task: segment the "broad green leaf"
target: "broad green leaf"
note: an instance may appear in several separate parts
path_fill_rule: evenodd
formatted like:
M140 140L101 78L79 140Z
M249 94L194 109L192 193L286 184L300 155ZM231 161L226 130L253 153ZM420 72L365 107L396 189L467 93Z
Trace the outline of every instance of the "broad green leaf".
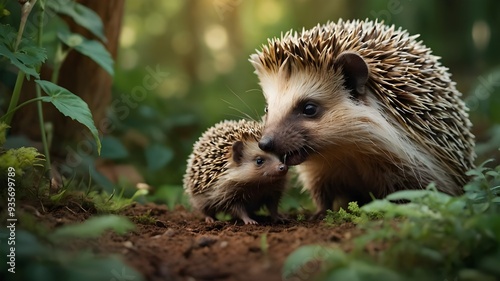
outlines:
M147 147L145 153L148 167L151 171L155 171L160 169L164 167L167 163L171 161L174 155L173 151L171 149L159 144L154 144L152 145Z
M105 231L110 229L114 231L119 234L124 234L135 228L135 226L130 220L125 217L116 215L104 215L102 216L98 216L92 217L82 223L78 223L69 225L66 225L56 229L54 233L50 235L50 238L55 241L62 238L92 238L99 237Z
M39 79L39 75L36 70L36 67L43 63L47 59L46 50L37 46L31 41L23 39L20 44L17 50L14 53L15 35L17 33L13 28L7 25L0 25L0 56L6 57L11 63L26 74L28 79L32 76Z
M387 195L385 199L397 201L400 200L421 201L421 199L427 197L431 196L435 199L439 199L439 201L443 201L445 202L452 198L452 197L446 194L437 191L431 190L401 190Z
M40 80L36 80L36 82L49 97L43 97L43 101L52 103L61 113L84 125L89 129L93 136L97 145L98 154L100 154L101 148L101 143L99 138L98 131L94 124L91 112L87 104L83 100L66 89L48 81Z
M365 205L361 207L361 211L362 210L366 212L385 212L388 208L392 207L393 203L385 199L377 199L379 200L374 200Z
M94 11L83 5L74 1L60 0L52 0L47 2L47 6L51 9L59 13L66 15L70 17L78 24L88 30L97 37L104 42L107 42L104 32L103 24L101 18Z
M90 40L78 34L67 32L69 31L63 31L58 33L58 38L67 45L72 48L84 55L88 56L90 58L99 65L112 76L114 75L113 64L113 60L110 54L101 43L95 40Z

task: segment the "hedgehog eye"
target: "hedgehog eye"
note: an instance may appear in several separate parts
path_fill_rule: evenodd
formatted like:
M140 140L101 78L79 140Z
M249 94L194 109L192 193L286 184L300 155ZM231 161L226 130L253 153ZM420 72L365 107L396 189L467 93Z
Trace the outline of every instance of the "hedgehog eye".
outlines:
M257 157L255 161L255 164L256 162L257 166L260 166L264 164L265 160L263 158L259 157Z
M306 103L303 108L303 109L302 113L307 117L313 117L317 114L318 110L318 107L314 104L310 103Z
M267 105L264 109L264 112L267 113L268 113L268 107Z

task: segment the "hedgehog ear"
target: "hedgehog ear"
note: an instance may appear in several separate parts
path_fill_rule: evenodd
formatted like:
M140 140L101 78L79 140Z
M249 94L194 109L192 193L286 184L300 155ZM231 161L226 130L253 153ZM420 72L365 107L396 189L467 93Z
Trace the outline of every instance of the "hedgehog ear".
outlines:
M233 161L239 164L240 163L241 163L243 157L243 153L244 145L242 141L237 141L233 143L232 148L232 155Z
M368 66L364 59L358 54L353 52L342 52L337 58L335 62L336 65L341 67L343 74L345 78L345 84L347 88L351 90L353 94L357 97L365 93L365 86L368 80L369 71L368 70Z

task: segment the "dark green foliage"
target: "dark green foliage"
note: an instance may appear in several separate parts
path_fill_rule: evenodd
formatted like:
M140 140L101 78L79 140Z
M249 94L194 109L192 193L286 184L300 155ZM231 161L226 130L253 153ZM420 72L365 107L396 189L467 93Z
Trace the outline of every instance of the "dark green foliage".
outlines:
M47 58L45 49L38 47L33 40L22 39L17 50L15 50L16 34L18 33L10 26L0 24L0 55L6 58L17 68L26 73L28 79L32 76L39 80L39 74L37 69Z
M325 223L332 225L336 225L348 222L351 222L359 224L360 223L366 222L371 219L377 219L382 218L382 214L380 211L376 211L370 212L362 211L356 202L350 202L348 205L347 211L342 208L341 207L339 211L335 212L331 210L327 210L327 214L324 219Z
M89 129L93 136L97 146L98 155L101 149L101 144L98 131L95 125L89 108L86 102L66 89L48 81L40 80L35 81L48 96L41 97L43 102L50 102L64 115L72 119L77 121L85 126Z
M87 250L81 251L72 251L65 248L73 238L86 239L99 236L108 228L122 235L132 229L134 225L127 218L111 215L98 217L94 217L82 223L60 227L52 233L38 237L31 233L24 230L17 230L15 238L15 275L7 271L8 263L4 262L0 264L0 274L2 280L46 281L59 280L100 280L104 281L115 280L131 280L138 281L143 280L142 276L124 263L116 256L102 257L94 254ZM0 253L4 258L11 252L7 247L1 246ZM1 241L5 241L9 234L3 228L0 232ZM13 275L15 279L10 279Z
M100 17L92 10L81 4L74 1L60 0L52 0L47 2L47 7L58 13L69 16L79 25L85 28L100 39L105 42L107 41L104 34L102 22Z
M304 266L311 263L317 263L316 272L319 271L318 280L469 280L497 280L500 276L500 202L500 165L493 170L482 165L469 173L473 178L464 188L465 194L457 198L438 192L432 185L426 190L407 190L394 193L381 200L376 200L360 209L358 216L353 204L351 213L330 214L328 218L343 221L355 221L366 233L354 239L355 249L349 253L344 253L339 249L311 246L298 250L291 255L285 264L284 276L288 278L304 274ZM381 220L359 220L358 218L375 212L384 215ZM397 204L392 202L405 199L406 204ZM376 247L379 251L365 251Z

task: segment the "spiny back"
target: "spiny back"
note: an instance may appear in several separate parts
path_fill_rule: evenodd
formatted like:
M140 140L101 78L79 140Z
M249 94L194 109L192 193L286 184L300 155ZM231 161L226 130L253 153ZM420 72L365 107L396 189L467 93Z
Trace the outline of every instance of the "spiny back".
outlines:
M196 194L210 188L211 184L216 182L227 170L231 155L232 145L237 141L253 141L257 142L261 137L262 125L258 122L246 120L232 121L234 120L225 120L215 125L202 134L198 141L194 144L192 153L188 159L187 170L184 179L184 189L191 194Z

